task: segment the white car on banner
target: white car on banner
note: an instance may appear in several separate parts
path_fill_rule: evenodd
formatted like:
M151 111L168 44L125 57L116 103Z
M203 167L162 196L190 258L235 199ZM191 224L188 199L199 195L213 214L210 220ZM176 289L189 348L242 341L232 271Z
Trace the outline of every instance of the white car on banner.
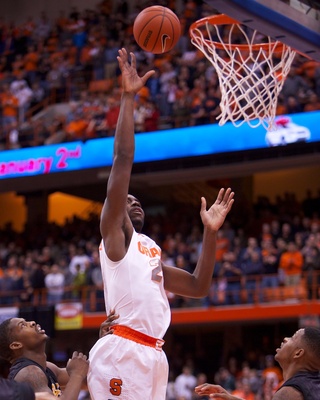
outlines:
M285 145L298 142L305 142L309 140L311 136L310 130L306 127L295 124L290 118L286 116L282 116L275 120L275 130L269 131L267 132L265 137L267 145L271 147L276 146Z

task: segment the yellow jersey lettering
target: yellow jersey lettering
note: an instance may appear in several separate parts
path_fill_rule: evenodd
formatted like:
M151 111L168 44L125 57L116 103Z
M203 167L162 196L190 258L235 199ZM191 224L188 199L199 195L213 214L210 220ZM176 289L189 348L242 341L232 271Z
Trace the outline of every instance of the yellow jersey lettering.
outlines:
M55 397L60 397L62 393L60 387L58 383L52 383L51 388L52 392Z

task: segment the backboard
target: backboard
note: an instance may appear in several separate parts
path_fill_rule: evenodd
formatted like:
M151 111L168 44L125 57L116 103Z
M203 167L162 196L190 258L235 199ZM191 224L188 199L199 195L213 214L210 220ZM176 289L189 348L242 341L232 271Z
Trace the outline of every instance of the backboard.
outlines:
M205 0L205 2L218 12L228 15L243 24L262 33L286 44L294 49L310 58L320 62L320 0L304 0L300 1L296 0Z

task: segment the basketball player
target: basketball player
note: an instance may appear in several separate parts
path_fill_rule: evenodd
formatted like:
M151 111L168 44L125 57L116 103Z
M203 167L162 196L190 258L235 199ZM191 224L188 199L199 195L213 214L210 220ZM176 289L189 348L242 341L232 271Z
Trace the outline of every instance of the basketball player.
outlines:
M0 356L10 362L11 366L8 378L20 382L28 383L36 393L41 392L47 393L50 398L54 399L58 397L62 400L77 400L81 389L82 384L87 374L89 363L86 356L81 353L75 352L65 368L60 368L47 360L45 349L48 337L43 329L33 321L26 321L22 318L11 318L4 321L0 324ZM60 387L64 387L63 392Z
M313 327L307 327L298 331L290 338L284 338L280 348L276 349L275 359L281 366L283 373L284 381L273 396L272 400L318 400L320 397L320 329ZM197 387L195 391L200 395L210 395L210 398L230 400L244 400L228 393L225 389L218 385L212 385L207 383Z
M25 383L18 382L9 380L2 378L0 378L0 400L49 400L53 398L50 394L41 392L35 394L31 386Z
M112 326L113 334L102 336L90 351L89 358L88 386L92 400L108 400L112 399L125 400L165 400L168 375L168 363L162 348L164 342L163 337L170 323L170 310L165 290L184 296L201 298L207 295L211 282L214 268L216 233L223 223L232 206L234 193L229 189L221 189L214 204L207 211L205 198L201 198L201 209L200 213L204 227L202 251L193 275L180 269L161 265L161 250L155 242L141 233L144 221L144 212L138 199L128 193L135 148L133 115L135 95L145 84L154 71L150 71L141 77L137 75L135 55L130 52L131 64L126 49L121 49L117 58L122 75L122 94L120 112L115 135L113 163L108 181L106 199L102 210L100 228L102 236L100 252L107 315L114 309L119 317L116 325Z

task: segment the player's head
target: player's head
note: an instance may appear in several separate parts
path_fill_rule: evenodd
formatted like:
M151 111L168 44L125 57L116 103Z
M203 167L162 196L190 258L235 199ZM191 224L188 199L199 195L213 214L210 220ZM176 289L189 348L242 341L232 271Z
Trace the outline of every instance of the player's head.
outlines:
M145 215L140 203L138 199L132 195L129 194L127 200L127 211L130 219L134 227L134 228L137 232L141 232L142 228L143 228Z
M320 369L320 329L316 327L307 327L298 330L291 338L284 338L279 349L276 350L275 359L278 361L282 368L293 364L310 371L316 371Z
M48 337L40 326L33 321L26 321L22 318L11 318L4 321L0 324L0 356L8 361L12 362L15 359L22 356L26 350L31 351L35 351L39 349L43 350L43 345L45 344Z

